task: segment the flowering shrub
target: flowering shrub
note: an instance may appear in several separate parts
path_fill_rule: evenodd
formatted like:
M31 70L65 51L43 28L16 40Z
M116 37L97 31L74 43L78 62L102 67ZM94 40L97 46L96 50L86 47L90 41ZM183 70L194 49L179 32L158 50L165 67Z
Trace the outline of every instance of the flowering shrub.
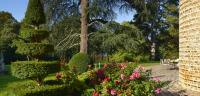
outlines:
M89 83L87 84L94 84L94 86L86 90L84 93L85 96L151 96L155 94L159 94L161 90L161 87L163 87L163 83L157 78L151 78L151 74L150 72L146 72L144 68L141 66L137 66L130 64L106 64L103 68L90 73L94 77L88 77Z

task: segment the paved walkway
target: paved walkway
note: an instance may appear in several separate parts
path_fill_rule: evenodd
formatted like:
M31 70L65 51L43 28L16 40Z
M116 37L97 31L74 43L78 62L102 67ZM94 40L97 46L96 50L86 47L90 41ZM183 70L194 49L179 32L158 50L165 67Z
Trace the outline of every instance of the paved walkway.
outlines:
M154 66L146 67L146 69L151 69L152 71L152 73L153 77L157 77L160 78L161 81L168 81L170 82L169 85L164 88L163 87L163 92L159 95L157 96L200 96L200 92L196 92L189 90L183 89L178 83L178 69L171 69L172 67L168 65L156 65Z

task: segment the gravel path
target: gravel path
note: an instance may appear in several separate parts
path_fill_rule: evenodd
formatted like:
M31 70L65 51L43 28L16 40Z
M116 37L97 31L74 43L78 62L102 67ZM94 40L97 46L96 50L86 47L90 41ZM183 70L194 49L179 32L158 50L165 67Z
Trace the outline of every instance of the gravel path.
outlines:
M152 71L152 73L153 77L157 77L160 78L161 81L169 81L170 83L164 88L163 89L162 93L159 95L157 96L200 96L200 92L196 92L189 90L187 90L181 87L178 83L178 69L172 69L172 66L166 65L156 65L154 66L146 67L146 69L151 69Z

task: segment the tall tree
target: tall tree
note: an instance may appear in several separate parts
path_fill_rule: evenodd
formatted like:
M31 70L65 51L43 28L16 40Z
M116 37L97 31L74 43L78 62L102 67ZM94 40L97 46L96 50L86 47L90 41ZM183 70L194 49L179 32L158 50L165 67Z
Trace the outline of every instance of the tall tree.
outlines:
M45 7L47 16L48 18L55 22L53 22L48 23L51 25L52 23L56 23L60 21L64 20L64 18L72 16L81 18L81 36L80 34L81 39L80 48L80 52L87 53L87 47L88 33L90 32L90 28L87 28L98 22L105 23L109 20L112 20L114 17L115 13L113 10L115 6L117 6L116 0L44 0L43 5L44 3ZM49 3L52 2L54 3Z
M88 12L89 14L88 9L89 1L87 0L81 0L81 31L80 38L81 36L80 49L80 53L87 53L88 41Z
M12 74L14 76L21 79L30 79L35 81L39 84L37 85L41 85L43 80L49 73L53 73L59 70L56 69L58 69L57 62L47 61L43 61L43 60L42 56L53 51L54 50L54 46L43 41L48 37L48 34L49 32L42 27L41 26L41 25L46 23L45 18L44 11L41 3L40 0L29 0L28 8L27 9L24 20L23 25L20 30L20 34L18 39L13 42L16 46L17 48L16 52L20 54L28 56L26 61L18 61L14 62L11 64Z
M159 46L159 50L161 54L162 58L178 58L179 52L179 22L178 18L179 20L179 15L178 11L179 9L178 4L179 6L179 0L164 0L162 6L163 10L164 9L162 13L164 19L165 18L161 24L163 26L162 29L164 30L161 30L159 36L158 34Z
M10 46L11 43L13 39L17 36L19 28L19 23L17 21L10 13L6 12L0 12L0 72L3 71L4 67L3 68L5 62L6 63L10 63L6 61L8 61L7 58L5 58L8 54L9 56L9 58L13 59L14 51L11 50L13 50Z

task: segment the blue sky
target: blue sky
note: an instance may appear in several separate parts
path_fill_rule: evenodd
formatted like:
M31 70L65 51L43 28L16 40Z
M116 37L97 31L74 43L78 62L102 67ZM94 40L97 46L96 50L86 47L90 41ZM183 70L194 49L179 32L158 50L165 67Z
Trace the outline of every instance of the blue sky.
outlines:
M13 16L19 21L21 21L24 17L28 2L28 0L1 0L0 3L0 11L7 11L11 13L12 13ZM122 13L118 12L118 17L117 15L116 21L122 23L120 22L126 21L130 21L133 17L133 13L129 12L128 14L126 13Z

